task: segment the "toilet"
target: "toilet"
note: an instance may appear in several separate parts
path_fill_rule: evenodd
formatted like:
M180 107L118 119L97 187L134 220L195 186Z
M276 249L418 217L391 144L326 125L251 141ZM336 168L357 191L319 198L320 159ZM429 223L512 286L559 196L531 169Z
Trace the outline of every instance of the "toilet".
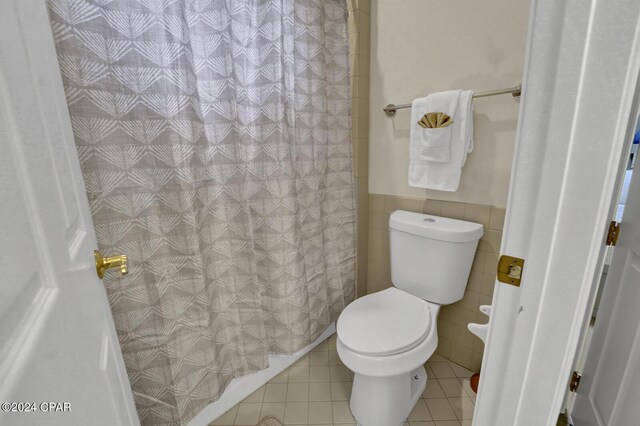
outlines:
M344 365L355 373L349 407L360 426L395 426L403 423L413 408L426 386L427 377L424 364L437 348L437 318L440 306L453 303L463 298L478 242L483 234L483 226L476 223L404 211L394 211L389 218L392 287L357 299L344 309L337 322L337 352Z

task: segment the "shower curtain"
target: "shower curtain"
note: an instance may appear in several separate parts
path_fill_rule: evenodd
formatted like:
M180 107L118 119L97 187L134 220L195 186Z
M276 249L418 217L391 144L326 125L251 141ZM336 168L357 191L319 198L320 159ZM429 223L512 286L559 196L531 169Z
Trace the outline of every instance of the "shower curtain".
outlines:
M129 275L107 274L104 280L139 415L144 425L185 424L206 405L218 398L232 378L268 367L268 354L291 354L315 340L354 297L355 229L354 185L350 136L350 103L346 1L335 0L48 0L51 24L77 146L100 249L107 254L129 255Z

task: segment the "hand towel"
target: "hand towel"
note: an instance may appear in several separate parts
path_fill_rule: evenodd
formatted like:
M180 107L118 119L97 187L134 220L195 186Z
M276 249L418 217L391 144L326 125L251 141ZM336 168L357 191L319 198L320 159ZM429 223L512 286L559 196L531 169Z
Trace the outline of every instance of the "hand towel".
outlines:
M461 168L465 164L467 154L473 151L473 140L472 91L452 91L439 94L430 95L422 100L418 99L414 103L419 101L427 103L431 96L447 94L452 95L457 93L457 101L454 113L442 111L451 116L454 122L446 128L450 128L449 161L445 162L431 161L424 156L424 146L422 138L410 137L409 182L410 186L453 192L458 189L461 175ZM430 104L426 108L431 111L424 110L425 106L419 106L420 110L415 110L412 104L412 133L414 125L422 130L416 123L427 112L433 112Z
M443 163L448 163L450 160L450 147L452 131L451 125L446 127L434 128L423 128L418 123L426 113L444 113L452 117L456 111L459 97L460 90L432 94L424 98L415 99L412 103L411 126L411 134L412 144L419 146L418 154L420 159L425 161ZM455 125L455 117L453 121Z

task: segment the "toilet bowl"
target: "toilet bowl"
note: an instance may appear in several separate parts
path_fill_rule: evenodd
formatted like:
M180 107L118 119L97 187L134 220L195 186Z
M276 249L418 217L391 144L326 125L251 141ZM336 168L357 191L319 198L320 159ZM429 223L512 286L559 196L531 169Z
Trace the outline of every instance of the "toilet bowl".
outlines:
M359 298L344 308L337 322L337 352L344 365L355 373L350 401L351 412L361 426L395 426L403 423L426 387L427 376L423 365L437 348L437 317L441 305L453 303L463 296L477 244L483 232L483 225L458 220L396 210L390 217L391 276L394 287Z
M348 306L340 317L337 324L338 336L336 344L337 352L344 365L355 373L350 404L351 412L361 425L401 425L426 387L426 372L423 365L437 347L436 321L440 306L425 301L395 288L390 288L380 292L360 298Z

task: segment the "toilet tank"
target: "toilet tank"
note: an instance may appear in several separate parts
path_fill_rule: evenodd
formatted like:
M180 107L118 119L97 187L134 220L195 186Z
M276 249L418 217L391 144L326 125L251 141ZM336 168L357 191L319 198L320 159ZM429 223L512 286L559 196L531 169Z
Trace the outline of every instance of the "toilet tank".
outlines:
M391 279L394 286L417 297L441 305L453 303L463 298L478 242L483 234L483 226L476 223L441 217L398 210L392 213L389 220L390 233Z

